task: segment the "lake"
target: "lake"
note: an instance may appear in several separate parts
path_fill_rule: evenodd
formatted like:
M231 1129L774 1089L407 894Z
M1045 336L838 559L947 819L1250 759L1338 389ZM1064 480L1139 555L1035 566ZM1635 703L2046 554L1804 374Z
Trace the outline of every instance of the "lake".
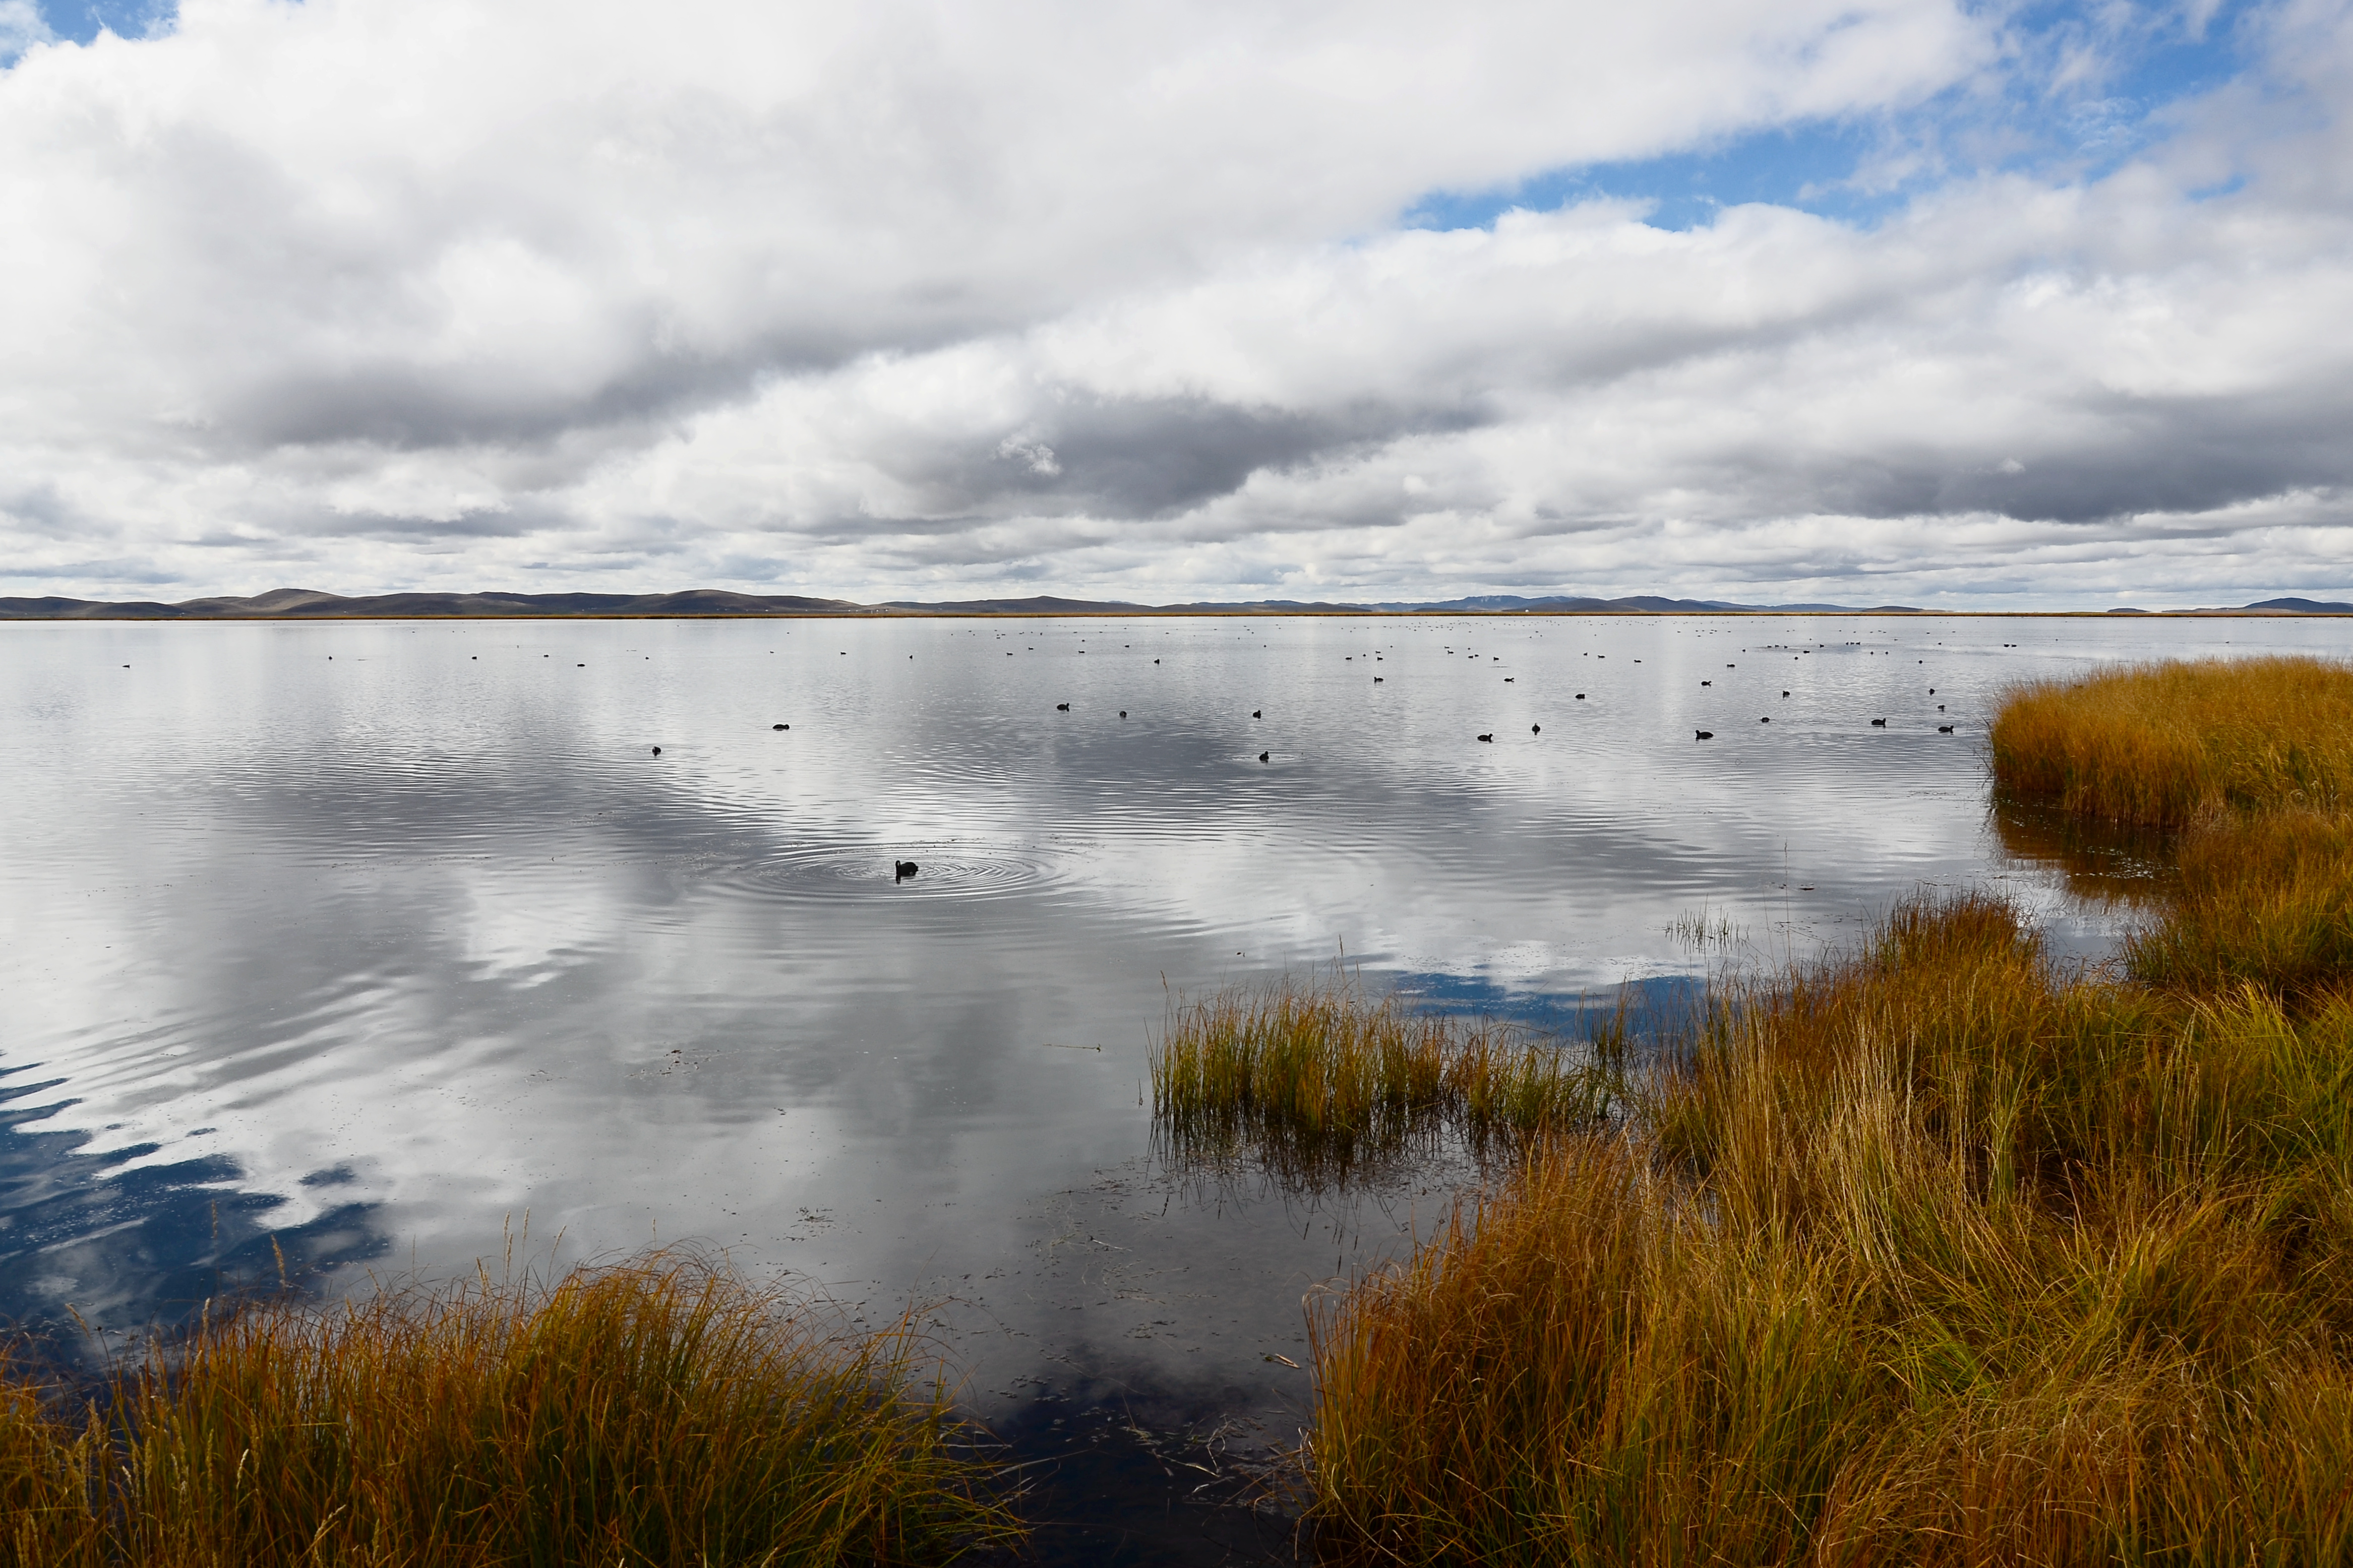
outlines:
M786 1270L876 1324L915 1304L967 1376L965 1402L1021 1443L1101 1462L1065 1503L1145 1491L1162 1512L1196 1478L1297 1436L1306 1394L1303 1295L1378 1262L1440 1217L1467 1171L1450 1164L1336 1194L1164 1168L1152 1144L1145 1056L1171 999L1345 963L1431 1005L1572 1029L1627 982L1661 1005L1728 965L1787 963L1854 939L1895 898L1923 885L2000 887L2033 911L2062 952L2096 958L2132 916L2129 900L2079 896L2057 851L1989 813L1982 731L2005 685L2122 658L2347 649L2348 624L2326 619L1574 617L6 625L0 631L8 816L0 915L0 1315L136 1330L227 1284L290 1276L324 1292L512 1258L539 1268L676 1242L722 1248L750 1271ZM1113 1500L1096 1524L1182 1559Z

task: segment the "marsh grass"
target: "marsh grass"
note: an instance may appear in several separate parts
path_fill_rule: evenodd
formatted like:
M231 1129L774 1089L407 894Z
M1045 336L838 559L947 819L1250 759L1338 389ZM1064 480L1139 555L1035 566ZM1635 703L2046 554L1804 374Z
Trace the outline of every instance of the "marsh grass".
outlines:
M1348 1181L1431 1148L1451 1131L1480 1148L1594 1121L1608 1112L1625 1028L1622 1014L1603 1026L1592 1049L1582 1054L1510 1025L1425 1013L1336 969L1266 988L1229 987L1206 998L1176 1002L1149 1060L1155 1127L1168 1154L1182 1163L1216 1164L1249 1158L1281 1178L1307 1184Z
M2292 810L2234 816L2203 825L2184 837L2179 854L2180 890L2172 910L2129 940L2126 952L2133 973L2149 984L2195 993L2256 984L2300 1008L2344 985L2353 975L2353 813Z
M106 1452L103 1433L92 1411L76 1413L59 1387L9 1351L0 1349L0 1564L57 1564L66 1568L102 1563L103 1523L99 1500Z
M1736 926L1725 913L1710 910L1704 903L1697 911L1684 911L1664 928L1664 933L1682 944L1703 952L1712 949L1729 951L1746 942L1746 928Z
M463 1281L445 1288L387 1291L333 1308L270 1300L220 1310L113 1375L100 1398L74 1415L22 1377L9 1379L0 1409L0 1484L13 1503L12 1563L435 1565L783 1565L942 1561L1020 1533L906 1324L878 1334L843 1332L819 1310L698 1257L669 1253L539 1282Z
M2340 1563L2353 1548L2353 1014L2340 1005L2299 1025L2258 994L2188 1002L2056 971L2000 904L1969 898L1905 905L1870 953L1725 1000L1684 1061L1642 1089L1630 1121L1606 1135L1555 1140L1405 1262L1321 1303L1314 1317L1319 1406L1308 1455L1323 1539L1333 1555L1421 1563Z
M2353 668L2338 661L2284 656L2253 659L2182 661L2119 668L2077 680L2029 683L2008 695L1989 731L1991 770L1998 787L2021 798L2050 801L2070 815L2117 823L2180 829L2225 810L2327 809L2353 805Z
M1304 1458L1323 1551L1335 1560L1481 1563L2335 1564L2353 1559L2353 826L2337 809L2353 734L2342 669L2274 659L2110 677L2020 692L1997 724L1997 763L2088 819L2185 828L2172 895L2114 972L2060 966L2007 903L1979 895L1916 898L1894 908L1862 949L1803 969L1720 984L1708 1011L1625 1089L1624 1114L1603 1131L1535 1141L1525 1160L1399 1263L1317 1301L1312 1313L1318 1408Z

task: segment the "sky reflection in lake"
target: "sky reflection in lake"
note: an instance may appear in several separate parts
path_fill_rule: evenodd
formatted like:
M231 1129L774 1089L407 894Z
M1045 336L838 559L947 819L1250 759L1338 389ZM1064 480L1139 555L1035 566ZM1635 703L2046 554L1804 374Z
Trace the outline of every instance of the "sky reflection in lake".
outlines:
M1798 618L59 625L0 627L9 816L0 964L0 1311L139 1322L284 1249L327 1280L464 1268L517 1225L568 1258L689 1239L806 1277L875 1316L935 1298L984 1408L1078 1376L1296 1401L1303 1292L1377 1258L1443 1210L1451 1171L1339 1197L1169 1178L1152 1165L1144 1056L1167 995L1346 958L1438 1004L1544 1019L1621 983L1803 955L1851 938L1893 898L1922 883L2007 887L2073 952L2099 952L2129 902L2073 896L2045 841L1989 818L1981 750L1988 703L2006 681L2158 654L2344 648L2344 622ZM1731 940L1697 947L1672 929L1685 915Z

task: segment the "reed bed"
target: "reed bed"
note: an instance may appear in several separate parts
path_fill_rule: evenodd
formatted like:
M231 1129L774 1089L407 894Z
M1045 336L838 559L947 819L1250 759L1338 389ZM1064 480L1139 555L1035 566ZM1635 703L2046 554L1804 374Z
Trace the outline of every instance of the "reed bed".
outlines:
M19 1373L0 1383L0 1499L10 1504L0 1563L67 1568L347 1564L393 1568L883 1563L942 1562L1020 1535L905 1326L878 1334L829 1332L822 1313L700 1258L661 1253L617 1267L576 1269L549 1283L493 1283L486 1276L439 1289L393 1290L331 1310L279 1300L223 1310L112 1375L100 1398L74 1410Z
M1907 905L1873 953L1725 1002L1702 1029L1688 1060L1646 1088L1629 1123L1607 1136L1556 1141L1407 1261L1325 1302L1314 1317L1318 1406L1310 1458L1324 1538L1334 1555L1415 1563L2342 1563L2353 1542L2353 1015L2342 1003L2299 1025L2258 994L2190 1004L2126 984L2060 976L1999 904L1967 900Z
M1216 1163L1247 1155L1282 1177L1303 1182L1345 1181L1429 1146L1450 1130L1479 1145L1591 1122L1607 1113L1613 1078L1607 1065L1624 1026L1604 1029L1595 1053L1584 1058L1512 1026L1420 1012L1390 993L1374 993L1337 968L1268 988L1232 987L1175 1007L1149 1061L1155 1123L1171 1153L1187 1162Z
M2247 659L2180 661L2118 668L2083 679L2031 683L2011 692L1989 731L1991 770L1998 786L2021 798L2049 800L2073 815L2117 823L2179 829L2223 811L2353 806L2353 666L2300 656Z
M1525 1162L1400 1263L1318 1301L1312 1314L1318 1408L1305 1458L1322 1550L1335 1561L1538 1563L2328 1564L2353 1553L2353 831L2299 758L2353 756L2353 708L2296 710L2305 735L2245 737L2260 766L2191 786L2097 771L2140 768L2171 741L2126 735L2077 749L2072 810L2198 824L2181 844L2180 890L2114 973L2060 967L2009 905L1987 896L1920 897L1894 909L1862 950L1791 973L1726 984L1601 1132L1537 1141ZM2305 672L2240 664L2255 712ZM2232 707L2209 668L2189 680L2214 711ZM2056 707L2115 730L2106 699ZM2183 689L2161 671L2137 671L2147 690Z
M2172 910L2130 940L2126 952L2134 974L2151 984L2192 992L2215 992L2253 984L2296 1006L2325 998L2353 975L2353 813L2290 810L2237 816L2206 825L2186 836L2179 850L2179 890Z

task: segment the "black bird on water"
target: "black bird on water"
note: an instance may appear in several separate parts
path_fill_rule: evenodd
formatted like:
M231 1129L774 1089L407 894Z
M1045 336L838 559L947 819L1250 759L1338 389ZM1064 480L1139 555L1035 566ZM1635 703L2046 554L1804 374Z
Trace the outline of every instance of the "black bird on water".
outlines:
M1575 694L1576 700L1586 700L1586 694L1581 692Z
M1259 755L1258 760L1263 763L1270 762L1271 752L1261 752Z
M1056 704L1058 711L1069 711L1071 705L1067 702Z
M789 725L785 723L776 723L772 725L772 730L777 731L783 731L789 730Z
M1253 710L1251 717L1255 720L1262 717L1262 710Z
M1771 722L1769 716L1760 718L1759 722L1768 724Z
M1938 726L1938 732L1948 734L1955 732L1955 726L1950 724Z
M1475 738L1480 742L1492 743L1493 737L1492 733L1482 733Z
M1531 725L1531 734L1541 734L1541 725Z
M906 860L901 860L894 863L894 881L903 880L916 876L919 869L917 863Z
M1705 740L1714 738L1713 731L1703 730L1695 730L1695 740Z
M1790 692L1787 689L1781 691L1781 696L1786 699L1790 696Z
M651 754L657 756L660 755L662 750L659 745L651 747Z
M1870 721L1872 727L1886 727L1888 721L1883 718L1881 719L1875 719Z

